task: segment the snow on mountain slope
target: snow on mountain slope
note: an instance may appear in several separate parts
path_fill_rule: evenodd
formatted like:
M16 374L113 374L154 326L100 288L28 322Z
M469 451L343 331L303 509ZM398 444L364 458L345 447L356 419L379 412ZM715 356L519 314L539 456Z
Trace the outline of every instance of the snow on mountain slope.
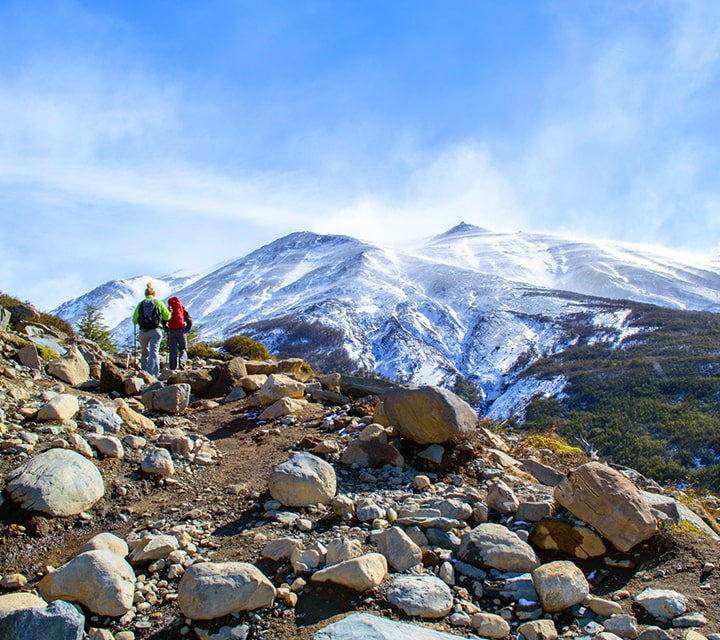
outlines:
M595 296L617 299L628 299L681 309L720 311L720 266L717 261L705 260L670 250L607 242L601 243L582 242L549 235L522 233L497 233L462 223L447 232L432 238L417 252L442 262L455 264L486 273L500 275L508 279L556 290L563 290Z
M550 236L523 234L500 234L461 224L409 253L375 245L348 237L296 232L197 277L155 279L144 277L113 281L61 306L56 313L75 323L88 303L97 305L123 345L133 336L130 316L148 281L153 281L161 298L179 294L205 339L217 340L235 334L246 334L266 344L271 352L300 355L325 372L339 366L420 384L435 384L452 387L460 377L476 385L489 404L501 397L497 408L520 405L528 392L557 393L562 381L518 385L516 398L508 387L528 365L544 354L555 353L580 340L618 344L629 334L630 299L689 309L720 309L720 276L715 263L682 263L676 255L619 245L583 243Z

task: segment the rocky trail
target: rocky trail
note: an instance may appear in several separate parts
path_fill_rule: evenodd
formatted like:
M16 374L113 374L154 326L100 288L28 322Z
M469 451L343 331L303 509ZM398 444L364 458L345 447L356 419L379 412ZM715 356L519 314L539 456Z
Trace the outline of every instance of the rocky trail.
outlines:
M685 507L692 497L668 492L633 472L579 459L571 469L550 450L532 449L518 434L498 435L471 419L463 402L440 390L388 388L377 394L376 382L328 377L310 380L297 374L296 363L197 362L187 371L151 380L81 345L69 346L61 364L35 360L19 328L0 335L0 638L168 639L334 639L356 637L437 639L458 637L535 638L720 638L720 542L712 527L713 497L700 500L703 519ZM45 458L53 464L28 480L27 465ZM96 471L100 473L102 492L90 496ZM61 367L71 362L82 370L78 378ZM45 490L60 481L60 498ZM43 327L43 339L62 340ZM71 476L55 477L67 462Z

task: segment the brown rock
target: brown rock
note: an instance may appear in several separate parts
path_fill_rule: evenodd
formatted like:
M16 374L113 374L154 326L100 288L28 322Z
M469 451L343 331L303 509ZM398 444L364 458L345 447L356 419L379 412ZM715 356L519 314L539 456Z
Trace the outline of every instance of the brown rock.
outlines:
M623 474L599 462L590 462L581 466L555 488L554 498L573 515L591 525L613 544L619 551L628 551L639 543L652 537L657 529L657 521L636 486Z
M225 397L234 387L239 385L241 379L248 375L244 357L236 357L214 370L213 381L207 389L207 397Z
M348 445L342 455L341 459L344 464L356 464L361 467L379 467L389 464L398 467L404 467L404 459L402 455L394 446L377 442L365 442L358 440L353 440Z

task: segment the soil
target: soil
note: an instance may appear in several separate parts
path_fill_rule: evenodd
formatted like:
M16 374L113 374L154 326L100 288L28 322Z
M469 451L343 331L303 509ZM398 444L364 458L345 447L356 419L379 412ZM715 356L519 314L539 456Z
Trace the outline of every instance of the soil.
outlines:
M164 531L193 517L204 524L198 553L213 561L245 561L255 564L278 585L291 574L290 569L262 559L261 552L267 539L298 533L267 517L262 503L271 498L266 488L270 471L308 436L326 437L339 410L312 410L292 424L258 423L243 401L190 412L186 417L191 431L208 437L222 455L219 464L187 469L164 482L142 474L136 458L100 461L106 484L106 495L87 516L48 519L23 513L7 499L0 509L0 576L20 572L30 580L25 589L32 589L50 566L59 566L73 557L81 545L97 533L108 531L122 537L133 531ZM673 589L688 596L691 610L702 612L709 621L702 633L720 632L720 571L707 564L720 567L720 544L706 538L663 531L632 554L617 554L616 560L631 558L635 565L632 569L610 568L601 562L580 564L590 579L593 594L618 599L626 613L635 614L641 624L659 624L633 606L632 597L648 586ZM333 586L311 584L309 580L295 608L277 604L272 609L240 614L217 620L191 624L183 618L173 598L156 604L144 617L145 624L119 624L117 620L90 618L91 626L134 630L136 638L163 640L192 637L187 624L214 632L222 626L249 625L249 638L309 640L315 631L348 612L369 611L399 620L408 619L385 602L381 588L363 595ZM339 523L333 512L315 509L295 509L313 522L317 534ZM470 466L471 456L459 457L451 472L462 475L467 483L478 483ZM452 627L445 621L421 623L459 636L478 637L469 630ZM0 478L22 461L17 455L0 454ZM368 407L359 402L348 410L349 415L366 415ZM338 493L351 488L342 484L354 482L352 474L339 476ZM406 457L422 473L421 459L412 458L412 450L406 450ZM373 550L365 529L359 531L368 550ZM244 487L238 494L230 489L242 483Z

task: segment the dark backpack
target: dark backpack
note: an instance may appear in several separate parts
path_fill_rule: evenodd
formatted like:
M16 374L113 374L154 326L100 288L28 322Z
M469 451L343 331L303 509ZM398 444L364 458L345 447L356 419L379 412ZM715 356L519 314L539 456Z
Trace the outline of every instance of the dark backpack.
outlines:
M138 312L138 325L141 330L149 330L159 327L161 320L160 310L155 299L145 299L140 304Z

